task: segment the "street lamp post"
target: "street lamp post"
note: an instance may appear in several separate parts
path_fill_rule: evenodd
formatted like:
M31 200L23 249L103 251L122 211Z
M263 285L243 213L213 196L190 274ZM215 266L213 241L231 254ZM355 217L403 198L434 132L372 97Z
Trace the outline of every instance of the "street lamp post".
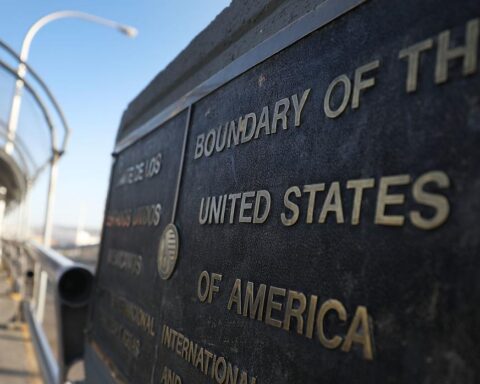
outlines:
M17 78L15 84L15 89L12 98L7 128L7 138L5 146L5 152L10 155L14 149L15 138L18 125L22 94L24 86L24 78L27 72L27 68L25 64L28 58L31 42L38 31L47 24L55 20L66 18L72 18L81 19L108 27L112 28L125 35L132 38L138 34L137 30L133 27L94 15L78 11L60 11L49 14L43 17L33 24L28 31L23 41L20 54L20 62L17 69ZM58 152L56 148L52 148L53 152L51 162L49 189L45 218L44 229L43 242L45 246L50 246L51 240L52 219L53 207L56 185L58 159L60 158L61 153Z
M81 19L108 27L112 28L125 35L132 38L136 36L138 32L136 28L94 15L78 11L68 11L60 11L49 14L41 18L30 27L23 41L19 57L21 61L17 70L17 79L15 85L15 90L12 99L8 123L8 138L5 147L5 151L9 154L13 151L15 138L19 115L21 102L22 92L24 85L23 79L26 75L27 69L24 64L28 59L31 43L38 31L47 24L58 19L71 18Z

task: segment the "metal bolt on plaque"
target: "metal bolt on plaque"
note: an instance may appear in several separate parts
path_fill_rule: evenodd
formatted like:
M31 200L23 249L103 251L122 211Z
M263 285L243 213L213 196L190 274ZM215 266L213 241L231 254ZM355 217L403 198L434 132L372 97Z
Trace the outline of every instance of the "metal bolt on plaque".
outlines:
M171 276L174 270L178 256L179 242L179 237L177 228L173 223L169 223L162 234L160 241L157 262L157 266L160 277L164 280L168 280Z

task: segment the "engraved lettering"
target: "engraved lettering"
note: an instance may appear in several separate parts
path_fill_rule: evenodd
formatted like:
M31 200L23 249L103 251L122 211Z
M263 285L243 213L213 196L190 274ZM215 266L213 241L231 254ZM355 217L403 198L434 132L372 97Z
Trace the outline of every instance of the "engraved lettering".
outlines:
M217 128L215 147L216 152L221 152L225 148L228 128L228 124L224 124L226 125L220 125L218 129Z
M116 339L118 343L135 358L139 357L141 349L141 344L139 339L137 338L128 330L104 311L102 309L100 317L100 320L104 329L112 336Z
M253 217L253 224L260 224L264 223L267 219L270 211L271 203L271 198L270 193L266 190L261 190L256 192L256 196ZM261 214L261 206L263 205L263 212Z
M303 314L306 308L306 298L304 294L300 292L289 290L287 297L287 303L285 309L285 315L283 323L283 328L288 331L290 328L290 322L292 317L296 319L296 329L298 334L303 334ZM293 305L295 301L298 305Z
M161 204L153 204L139 207L134 210L133 214L132 223L132 227L141 226L158 226L160 221L161 209Z
M339 300L331 299L326 301L322 304L318 313L317 320L317 332L320 343L325 347L329 349L334 349L338 348L341 344L343 339L340 336L336 335L329 339L325 334L324 327L324 319L326 315L329 311L333 311L337 312L338 317L341 321L345 322L347 319L347 314L345 308Z
M155 176L160 172L162 159L162 155L160 152L152 156L133 165L126 168L121 175L116 186L117 187L137 183Z
M218 199L218 204L217 202L217 198L214 196L212 196L211 199L209 216L208 223L211 224L212 222L216 223L220 223L220 217L222 205L223 196L219 196Z
M211 275L209 292L208 299L208 303L211 303L213 299L214 293L217 293L219 290L219 286L214 283L219 282L222 280L222 276L221 274L213 273Z
M311 339L313 335L315 316L318 298L318 296L314 295L310 295L309 305L307 318L305 336Z
M448 199L444 196L428 192L424 190L424 187L429 184L436 184L437 187L442 188L448 188L450 185L450 181L447 175L441 171L433 171L425 173L414 182L412 192L414 198L416 202L432 208L435 210L435 214L430 218L426 218L418 211L414 211L410 212L410 219L413 224L419 228L426 230L430 230L439 227L447 220L450 209Z
M329 212L333 212L336 216L336 223L344 223L344 219L339 182L333 182L330 186L329 190L325 199L325 201L320 214L319 221L320 223L324 223Z
M283 130L288 130L289 124L297 127L301 126L302 119L302 114L309 95L311 90L309 87L301 93L292 95L277 101L272 105L263 106L261 110L250 112L224 123L218 125L215 129L211 129L206 132L197 135L194 151L194 159L198 159L203 156L208 157L212 156L216 152L220 152L249 142L255 139L277 133L277 127L281 126ZM293 106L293 115L291 119L289 114L291 105ZM269 114L273 110L272 116Z
M113 249L109 249L107 256L107 263L112 266L120 270L128 273L135 276L139 276L142 270L143 266L142 256L137 254L125 251Z
M251 198L255 196L255 192L254 191L250 191L248 192L244 192L242 195L240 207L239 220L240 223L251 223L252 221L252 217L250 216L245 216L246 212L246 211L251 209L253 204L251 202L247 202L246 200L247 198Z
M358 225L360 221L361 207L362 203L363 191L368 188L373 188L375 184L375 179L360 179L358 180L349 180L347 183L347 189L354 189L354 197L352 214L351 223L353 225Z
M163 384L182 384L182 381L179 375L177 374L172 370L166 366L165 366L162 372L160 383Z
M199 134L197 137L195 149L194 159L196 159L200 158L203 154L204 147L203 146L205 139L205 134Z
M284 195L284 206L292 212L291 216L288 218L285 212L281 212L281 220L284 226L289 226L294 225L298 221L299 215L299 209L298 205L289 200L289 196L293 193L297 197L301 197L301 192L298 186L293 186L288 188Z
M230 295L230 296L227 307L230 311L234 303L235 304L237 308L237 313L239 314L243 313L241 311L242 304L241 303L241 281L240 279L236 279Z
M212 378L219 384L226 383L236 384L240 375L240 384L256 384L256 377L250 376L245 370L241 370L230 362L225 356L218 356L181 333L174 330L166 325L163 325L162 330L161 345L175 353L203 374ZM181 341L182 349L177 349L175 342L175 337ZM188 343L188 353L185 352L185 347Z
M438 39L437 57L435 71L435 83L440 84L445 83L448 79L448 65L450 60L462 58L463 62L463 67L462 74L465 76L474 74L477 69L477 61L480 25L480 19L476 18L468 22L466 26L466 34L465 38L466 44L463 46L458 46L454 48L450 48L450 30L447 30L439 34Z
M245 297L243 311L243 316L247 317L247 315L252 319L262 320L263 316L264 305L266 288L266 284L260 284L255 297L254 294L254 282L247 282L245 293Z
M258 138L260 134L262 129L264 129L266 135L270 135L269 111L269 110L268 106L265 106L262 110L257 127L256 126L255 139L257 139Z
M369 360L373 360L373 355L371 338L369 321L368 316L367 308L363 306L358 306L351 324L346 335L344 344L342 346L342 351L349 352L354 342L362 345L363 349L363 355L365 359Z
M352 87L350 79L344 74L335 78L329 85L326 92L324 99L324 111L326 116L332 119L336 118L342 114L345 110L347 108L349 99L350 99ZM336 109L332 109L331 104L331 100L332 94L334 90L339 84L343 84L343 96L342 101Z
M417 90L418 76L420 61L421 53L432 48L433 46L433 39L430 38L401 50L399 53L399 58L402 59L407 58L407 69L406 90L408 94Z
M381 177L378 193L375 217L375 223L378 224L392 226L402 226L404 223L404 216L400 215L387 215L385 212L387 205L398 205L404 203L405 197L403 194L388 194L388 188L391 186L396 186L408 184L410 181L410 175L398 175L396 176Z
M246 285L246 289L242 292L242 281L236 278L231 291L227 309L232 311L236 305L236 314L245 318L262 322L266 325L296 333L312 340L315 331L321 345L328 349L336 349L342 347L341 351L350 352L352 344L361 344L363 348L363 357L369 360L373 359L372 347L373 341L368 320L367 310L365 306L358 306L350 324L346 323L348 319L346 307L339 301L335 299L328 299L323 302L317 312L318 295L310 295L307 307L307 295L301 292L263 284L259 284L255 295L255 283L248 281ZM330 315L335 316L345 330L346 334L334 334L325 327L326 323L325 319ZM284 306L284 300L279 300L280 297L287 300ZM265 306L265 296L268 290L268 293Z
M209 273L206 271L202 271L199 277L197 287L197 295L201 302L205 302L205 301L209 295L210 277Z
M360 93L366 89L373 87L375 84L375 78L373 77L366 79L362 78L364 74L373 70L380 66L380 60L376 60L360 67L355 71L354 80L353 92L352 97L352 109L357 109L360 105Z
M216 132L213 128L207 134L205 141L204 149L204 153L207 157L211 156L213 152L214 152L216 139L215 140Z
M240 129L237 130L235 123L236 122L232 120L230 123L228 134L227 148L230 148L232 144L232 140L235 146L239 144L240 134Z
M247 142L251 140L255 134L257 118L255 113L248 113L241 121L242 130L241 138L241 142L242 144Z
M292 95L291 99L292 99L294 109L295 121L295 126L297 127L301 125L301 115L307 99L311 90L312 89L306 89L303 93L301 98L299 102L297 94Z
M232 224L233 224L235 216L235 212L236 202L242 195L241 193L237 193L235 194L230 194L229 196L229 200L231 200L230 209L230 218L229 223Z
M199 217L199 222L201 225L206 224L209 216L209 211L211 197L206 197L208 198L202 198L201 201ZM204 207L205 204L205 209Z
M272 133L276 133L277 129L277 124L280 120L282 123L283 130L286 130L288 128L287 121L287 114L289 110L290 104L289 98L285 98L280 100L275 103L274 111L272 120L272 124L271 129Z
M265 316L265 323L272 326L280 328L282 325L282 321L279 320L272 317L272 311L275 310L280 311L282 308L282 303L280 302L274 301L275 296L285 296L286 292L285 288L281 288L270 286L267 301L266 311Z
M320 184L315 184L305 185L303 188L303 192L309 194L308 206L307 211L306 223L313 223L313 218L315 203L316 193L322 191L324 191L325 187L325 183L318 183Z
M201 225L208 224L225 224L225 217L230 211L228 223L233 224L237 219L239 223L245 223L262 224L266 222L270 213L272 199L270 193L266 190L261 190L257 191L248 191L246 192L226 195L204 197L200 199L199 222ZM235 217L236 208L237 204L237 200L240 200L240 205L238 219Z

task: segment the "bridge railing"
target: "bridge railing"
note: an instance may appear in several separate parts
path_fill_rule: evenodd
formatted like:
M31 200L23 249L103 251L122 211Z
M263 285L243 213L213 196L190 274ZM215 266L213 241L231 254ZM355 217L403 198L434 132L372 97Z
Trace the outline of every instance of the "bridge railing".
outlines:
M3 241L3 261L23 298L19 311L28 324L41 372L45 383L59 384L66 381L69 369L78 361L83 358L84 346L84 333L93 277L92 269L82 264L73 261L53 250L31 242L23 242ZM44 323L46 296L48 291L53 295L55 323L54 336L57 345L53 346L49 343ZM53 353L56 348L57 354Z
M5 224L1 236L13 239L28 239L28 196L40 175L49 170L49 179L44 229L45 244L50 245L52 221L52 208L55 195L58 162L65 151L71 131L61 107L46 84L33 68L22 60L18 54L8 45L0 39L0 186L6 188L7 192L4 197L5 205Z

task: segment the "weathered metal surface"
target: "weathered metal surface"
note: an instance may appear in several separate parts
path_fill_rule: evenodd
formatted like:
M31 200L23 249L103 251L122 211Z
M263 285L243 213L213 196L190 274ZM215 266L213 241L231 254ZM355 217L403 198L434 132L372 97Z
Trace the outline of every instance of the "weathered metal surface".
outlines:
M96 355L118 380L133 382L234 383L315 383L357 382L380 383L473 383L479 381L479 285L480 141L480 78L478 72L480 8L478 1L404 1L399 3L369 1L210 92L117 155L113 169L93 307L88 331L90 355Z

